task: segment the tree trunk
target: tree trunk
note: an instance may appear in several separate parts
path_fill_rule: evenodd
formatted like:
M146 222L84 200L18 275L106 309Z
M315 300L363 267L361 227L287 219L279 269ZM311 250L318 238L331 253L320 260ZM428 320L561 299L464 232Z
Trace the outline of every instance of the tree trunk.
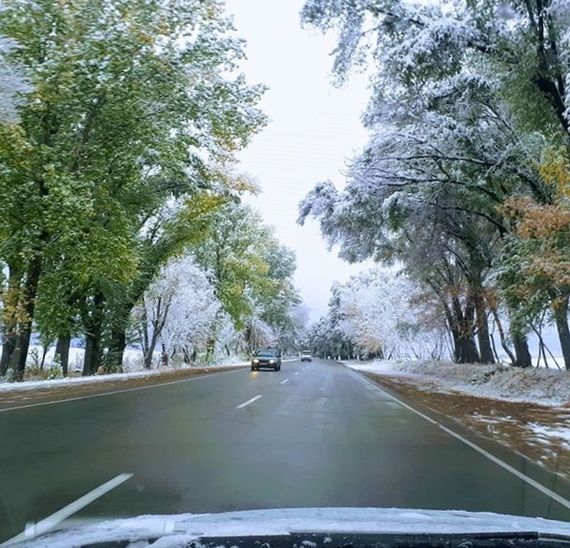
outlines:
M497 311L495 307L491 306L489 308L493 316L495 324L499 333L500 341L501 341L501 345L503 349L509 357L513 366L516 360L515 356L510 349L507 342L504 330Z
M144 354L144 366L146 369L150 369L152 365L152 361L155 349L164 327L167 318L171 303L171 301L164 301L160 296L157 300L156 307L153 311L153 317L150 323L152 328L152 334L149 342L148 335L145 339L147 346L146 352ZM146 320L144 328L148 334L148 323ZM164 344L162 344L163 349L161 353L165 354ZM165 358L162 355L161 359L163 363ZM144 302L143 300L143 306L146 306ZM146 313L144 317L146 318Z
M83 370L83 376L90 376L96 374L98 369L100 357L100 334L94 330L86 335L85 352Z
M18 297L20 293L21 273L16 267L9 266L9 271L8 290L4 297L4 308L2 332L2 354L0 360L0 376L6 376L14 352L16 347L17 335Z
M514 331L511 335L515 352L515 362L511 365L518 367L526 368L532 366L532 358L529 350L528 345L527 337L520 332Z
M11 361L14 371L14 380L19 381L23 381L27 357L31 338L37 290L38 285L41 273L42 261L40 256L36 255L32 260L28 269L22 293L24 318L21 323L17 339L16 348Z
M458 344L458 356L457 363L471 363L471 364L480 362L480 358L474 338L471 336L464 336L459 339Z
M49 350L49 344L45 345L43 345L42 350L42 355L40 365L40 370L43 370L44 368L46 357Z
M57 341L54 358L58 358L62 369L62 373L64 377L68 377L69 352L71 339L71 335L65 335L59 337Z
M569 296L565 295L557 300L554 307L554 316L565 366L566 370L570 369L570 330L568 324L568 308Z
M477 337L479 345L480 359L481 363L490 364L495 363L495 360L491 344L486 307L482 294L483 288L476 288L473 297L476 315Z
M549 365L547 360L545 346L543 339L540 336L539 343L539 359L541 355L544 360L545 368L549 370Z
M104 296L100 292L96 292L93 303L91 313L84 321L85 332L86 334L85 353L83 369L83 376L88 376L96 374L101 361L101 339L102 333L103 311Z
M454 323L456 327L456 332L454 335L455 348L454 353L456 363L476 363L480 362L479 352L475 343L473 330L474 324L475 307L472 299L468 297L465 307L465 312L463 313L459 299L453 296L453 307Z
M144 355L144 367L151 370L154 353L156 346L157 340L158 342L159 333L157 329L153 329L153 332L149 342L147 350Z
M111 340L106 361L106 370L114 372L123 372L123 363L124 351L126 347L126 334L125 329L113 329L111 335Z
M161 363L163 367L168 367L169 365L169 357L165 347L164 343L162 343L161 348Z
M446 302L442 302L442 304L449 332L451 336L453 348L453 361L457 363L459 358L459 331L456 319L450 307Z

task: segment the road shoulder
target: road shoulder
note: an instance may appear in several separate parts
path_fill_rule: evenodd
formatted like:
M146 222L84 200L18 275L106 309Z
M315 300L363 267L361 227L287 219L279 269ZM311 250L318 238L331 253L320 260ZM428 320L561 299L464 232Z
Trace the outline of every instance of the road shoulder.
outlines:
M388 372L376 372L360 370L361 373L382 387L402 396L411 403L433 412L454 424L468 430L511 450L537 464L542 468L570 481L570 407L566 405L546 405L529 401L510 401L475 395L456 390L452 390L438 382L437 378L419 375L392 374Z
M50 403L84 397L91 397L126 390L157 386L163 384L240 369L247 369L242 365L234 365L236 366L183 368L167 370L150 371L146 374L124 374L101 376L64 381L48 381L36 382L29 386L24 383L12 385L2 385L0 391L0 411L25 406Z

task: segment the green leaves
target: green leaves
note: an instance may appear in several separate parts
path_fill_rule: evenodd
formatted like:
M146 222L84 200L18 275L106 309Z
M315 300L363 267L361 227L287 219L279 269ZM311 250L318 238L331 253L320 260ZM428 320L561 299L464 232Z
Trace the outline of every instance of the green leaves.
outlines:
M23 282L27 265L39 261L41 274L33 302L38 304L36 321L39 329L56 335L78 330L77 317L90 317L89 308L94 301L102 311L102 334L108 326L126 328L129 312L162 264L189 243L201 238L205 230L194 206L209 199L215 208L227 195L240 193L232 178L221 175L235 155L266 122L257 105L264 88L249 85L240 74L235 75L236 61L243 57L242 42L232 35L232 28L218 0L198 2L151 0L39 0L32 4L6 0L0 26L0 32L19 42L9 56L26 70L33 87L28 103L21 111L21 126L0 126L0 258L11 265L20 265ZM162 216L168 208L176 211L168 220Z
M192 249L198 263L210 274L218 298L222 304L224 310L231 318L237 330L242 330L254 321L261 320L271 327L278 337L287 335L293 327L292 310L301 302L292 284L292 279L295 269L295 258L293 252L280 244L269 227L263 223L261 217L245 206L230 202L213 213L209 230L209 236Z

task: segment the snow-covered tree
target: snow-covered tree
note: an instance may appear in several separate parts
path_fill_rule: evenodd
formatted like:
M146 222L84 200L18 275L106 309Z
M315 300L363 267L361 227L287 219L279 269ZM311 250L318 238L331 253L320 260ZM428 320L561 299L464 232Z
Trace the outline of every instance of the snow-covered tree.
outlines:
M140 306L135 308L134 315L137 320L144 357L144 365L149 369L152 365L155 351L159 347L166 363L177 356L189 363L195 362L198 354L205 351L220 308L220 303L216 298L206 272L197 266L191 255L171 260L163 267L159 275L145 293Z
M346 283L333 285L328 315L313 330L309 342L316 353L335 356L345 351L363 358L382 357L387 359L405 357L440 357L445 344L444 322L433 323L428 329L425 319L423 307L419 300L420 288L402 272L392 269L374 267L357 275L352 276Z
M33 89L24 76L23 70L15 65L10 59L11 52L17 47L17 43L13 40L5 36L0 35L0 123L13 123L18 121L18 107L24 103L24 99L23 95L29 92ZM2 15L2 8L0 8L0 18Z
M458 361L493 361L488 322L491 316L502 334L498 313L493 265L514 229L512 219L506 219L504 207L512 197L527 196L547 207L556 200L556 189L545 180L539 168L544 162L545 150L568 145L567 88L564 83L570 71L568 32L570 4L558 0L496 3L489 0L423 3L400 0L345 2L334 0L307 0L302 20L325 31L335 27L340 30L334 70L340 79L347 77L352 67L364 67L371 76L372 95L363 121L372 134L367 148L351 165L346 188L340 193L329 183L319 183L300 205L301 221L311 214L320 220L322 232L331 244L339 244L341 256L353 262L369 258L389 263L395 259L402 261L408 274L430 289L446 318ZM525 303L507 301L515 365L531 365L520 307ZM558 319L567 324L567 307Z
M271 343L282 344L295 328L292 318L292 312L301 301L291 281L296 267L294 253L279 242L275 236L273 228L264 224L260 215L244 205L231 202L214 212L208 238L202 240L192 247L197 261L209 273L212 284L226 314L230 316L238 335L234 340L234 351L249 353L259 347ZM213 334L214 340L218 338L217 334Z

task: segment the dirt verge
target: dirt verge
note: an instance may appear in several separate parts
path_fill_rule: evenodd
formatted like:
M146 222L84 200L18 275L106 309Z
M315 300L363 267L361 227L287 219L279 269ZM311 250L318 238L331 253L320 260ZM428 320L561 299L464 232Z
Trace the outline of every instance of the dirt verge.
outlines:
M54 402L77 397L105 394L132 388L147 387L198 376L202 376L237 369L242 369L246 366L228 366L230 367L190 368L153 372L146 376L123 375L119 377L99 378L96 382L84 383L79 382L59 383L50 386L50 381L44 381L45 385L23 390L19 384L11 389L7 387L0 392L0 410L15 407L40 403Z

